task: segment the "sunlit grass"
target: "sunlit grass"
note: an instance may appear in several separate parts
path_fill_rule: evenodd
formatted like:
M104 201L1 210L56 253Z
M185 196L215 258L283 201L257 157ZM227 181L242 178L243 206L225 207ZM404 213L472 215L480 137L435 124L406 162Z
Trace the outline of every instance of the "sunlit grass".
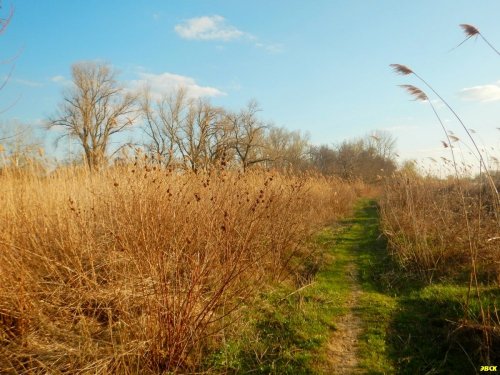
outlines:
M195 369L208 352L215 350L229 340L234 332L246 324L240 314L264 288L283 288L281 283L298 277L298 267L309 258L311 250L303 246L305 240L323 225L345 214L357 196L353 185L315 175L291 176L258 170L246 173L218 170L211 173L193 173L169 171L152 166L136 164L90 174L82 169L60 169L44 177L20 173L0 175L0 322L0 372L46 370L50 372L69 371L152 373Z

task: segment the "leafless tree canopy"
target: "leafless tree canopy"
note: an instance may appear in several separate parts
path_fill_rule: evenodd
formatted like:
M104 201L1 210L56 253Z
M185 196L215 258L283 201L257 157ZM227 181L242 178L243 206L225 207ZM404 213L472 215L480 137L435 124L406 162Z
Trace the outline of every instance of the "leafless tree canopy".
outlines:
M253 100L248 103L247 107L243 109L238 113L227 112L226 118L230 126L231 134L231 147L234 151L236 159L240 162L244 171L253 164L271 161L266 153L266 136L269 126L259 119L257 115L260 109L256 101Z
M345 141L334 147L330 147L325 145L311 148L311 162L316 169L322 173L328 175L336 175L345 179L361 179L368 182L372 182L376 181L382 177L391 175L396 169L395 156L395 146L396 140L390 133L378 131L376 134L367 136L362 139Z
M111 136L132 125L137 117L141 117L143 134L147 138L141 145L147 153L149 160L164 166L187 169L197 172L223 167L236 167L245 171L251 167L297 171L303 171L312 168L326 175L334 175L347 179L360 178L368 182L392 173L396 167L394 160L395 140L389 133L380 131L361 140L348 141L334 147L323 146L317 147L311 146L307 134L271 125L260 118L260 108L254 100L238 111L230 111L214 105L206 98L192 98L186 88L181 88L159 98L146 89L141 94L132 94L117 83L113 69L102 63L86 62L75 64L72 68L73 86L65 93L58 112L49 122L49 127L59 127L65 130L64 136L76 138L82 146L85 160L91 170L106 162Z
M72 68L73 86L65 93L57 114L49 120L49 127L62 127L66 135L77 139L83 148L85 159L90 169L95 169L106 160L109 145L111 136L122 131L133 124L137 113L136 102L136 95L129 93L117 83L113 69L109 65L93 62L75 63Z
M236 112L213 106L207 99L189 99L186 89L180 89L155 101L147 90L142 95L141 106L144 122L144 130L148 140L146 147L152 154L153 159L167 165L180 164L194 171L205 170L217 165L221 166L234 165L246 171L249 167L258 165L270 168L297 168L305 162L308 144L307 138L298 132L292 132L285 129L271 126L259 118L260 109L256 101L250 101L247 106Z
M7 58L3 55L0 59L0 65L5 65L10 66L7 73L4 78L0 80L0 91L6 86L12 75L14 69L14 65L13 63L17 56ZM13 17L14 11L14 7L11 7L9 13L5 16L0 15L0 36L5 33ZM6 105L2 105L0 108L0 114L5 112L13 106L18 100L14 100L14 101ZM1 0L0 1L0 12L2 9L2 4Z
M12 18L14 12L14 8L12 6L7 16L5 17L0 17L0 35L4 33L8 26ZM2 3L0 0L0 11L2 8Z
M144 130L149 140L147 147L155 160L168 165L172 163L182 163L194 171L205 170L223 160L230 146L229 139L230 126L225 119L224 109L213 106L206 99L192 99L188 97L185 89L181 88L177 91L165 96L159 100L153 101L148 90L143 94L141 106L144 119Z
M376 154L384 159L391 159L395 157L396 147L396 139L389 131L378 130L364 138L368 148L371 148L375 150Z
M17 121L0 121L0 174L3 168L11 168L20 171L29 167L33 170L40 165L39 160L44 154L41 141L35 134L32 127Z

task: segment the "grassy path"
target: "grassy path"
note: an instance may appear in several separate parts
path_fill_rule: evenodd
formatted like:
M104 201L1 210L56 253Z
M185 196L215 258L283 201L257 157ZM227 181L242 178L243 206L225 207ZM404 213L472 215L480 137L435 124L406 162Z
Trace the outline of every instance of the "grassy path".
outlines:
M335 235L336 244L331 250L337 260L332 266L341 266L343 270L343 277L351 285L347 296L344 300L344 305L347 311L345 315L333 317L337 330L333 332L327 346L329 365L324 372L341 374L358 373L394 373L387 337L388 326L392 314L396 307L396 302L394 298L386 294L379 287L380 282L379 277L389 261L386 248L386 243L380 235L377 209L375 203L371 201L362 201L358 207L353 218L344 221L342 230ZM344 350L331 352L331 346L344 348Z
M379 230L379 220L376 202L364 200L360 203L353 218L344 222L344 228L335 235L336 243L330 250L336 260L331 267L341 267L344 271L343 280L352 280L349 294L342 302L347 311L345 315L334 315L333 319L337 329L331 336L327 350L333 339L338 341L337 345L346 345L356 352L355 366L347 367L338 361L348 357L338 356L332 358L327 362L335 366L318 371L323 373L412 374L477 374L481 364L477 349L479 345L475 335L457 330L455 322L459 321L462 313L461 305L466 294L466 286L439 282L428 285L408 276L393 263L387 252L387 245ZM360 325L355 345L349 345L350 333L342 322L350 316L355 316ZM332 279L331 283L342 283L342 279ZM352 274L354 270L356 276L353 281ZM356 296L351 304L353 292Z
M334 319L335 330L328 340L327 347L327 365L324 372L350 374L359 372L360 365L359 356L360 358L359 346L361 333L363 332L362 319L359 313L359 302L362 292L357 280L358 274L357 269L352 262L344 270L349 282L349 295L344 305L348 311L345 314Z
M247 322L237 341L227 343L224 349L209 358L210 371L216 373L287 374L466 374L477 373L480 363L469 355L478 344L450 334L455 328L449 323L460 319L460 298L465 294L463 286L444 284L423 285L409 278L391 262L384 238L380 235L378 211L375 201L361 200L353 216L334 227L326 228L316 236L315 244L322 249L303 268L310 271L311 278L299 288L295 285L280 285L264 293L245 318Z
M227 343L224 349L208 360L211 372L266 374L316 374L391 373L393 369L388 354L385 337L389 316L395 305L393 300L373 288L371 280L379 262L384 262L386 244L379 239L377 210L374 202L365 200L360 202L354 216L333 227L326 228L315 237L315 245L322 249L303 268L312 270L312 279L298 290L292 285L279 286L268 293L263 293L254 310L249 311L247 329L240 334L241 340Z
M478 336L470 332L457 330L456 322L461 320L463 299L466 294L466 285L437 282L427 285L407 275L393 263L387 252L387 245L379 230L379 219L376 203L372 201L361 201L352 220L345 221L343 230L336 235L336 244L331 250L337 261L331 266L343 267L345 280L352 279L349 295L342 301L347 310L346 316L338 315L333 318L337 329L331 336L330 341L339 340L340 344L351 348L356 354L355 366L347 367L338 361L346 357L337 354L337 359L330 359L328 363L336 365L319 372L346 374L354 373L383 374L477 374L483 362L479 359L478 346ZM360 325L355 345L349 345L350 335L350 328L343 325L343 321L353 315ZM352 298L354 293L355 304L351 304ZM353 281L352 274L354 270L356 276ZM332 283L341 282L333 278Z

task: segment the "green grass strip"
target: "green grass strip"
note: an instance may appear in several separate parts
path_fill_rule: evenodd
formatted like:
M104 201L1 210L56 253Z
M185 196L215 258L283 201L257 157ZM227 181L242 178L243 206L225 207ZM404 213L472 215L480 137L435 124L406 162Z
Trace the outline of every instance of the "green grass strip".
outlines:
M336 371L329 360L328 344L336 330L335 322L351 310L361 320L362 332L358 339L358 364L360 373L375 374L476 374L481 364L479 335L470 332L456 331L454 325L463 315L463 304L467 286L442 283L428 285L408 276L394 264L388 254L385 239L380 235L378 209L375 201L361 199L353 216L334 227L326 228L315 237L314 243L320 250L302 268L314 270L314 276L300 287L284 284L272 285L243 315L244 324L238 325L238 331L229 336L234 338L226 341L222 348L206 357L205 368L214 373L289 374L329 374ZM357 282L361 291L355 306L347 306L353 280L348 274L354 266L357 271ZM498 305L499 290L484 290L484 304ZM479 309L473 303L471 309Z

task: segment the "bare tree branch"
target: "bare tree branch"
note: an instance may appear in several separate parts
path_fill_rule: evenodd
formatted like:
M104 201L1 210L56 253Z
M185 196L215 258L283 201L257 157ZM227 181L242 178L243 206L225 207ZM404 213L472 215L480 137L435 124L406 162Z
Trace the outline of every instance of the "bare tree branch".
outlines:
M65 93L57 114L48 120L48 127L52 128L58 126L63 128L68 136L78 139L84 151L86 163L90 169L95 169L106 160L109 143L112 136L132 126L138 115L138 111L136 107L137 96L127 92L116 82L115 73L111 67L105 64L92 62L75 63L72 68L72 74L74 86Z

